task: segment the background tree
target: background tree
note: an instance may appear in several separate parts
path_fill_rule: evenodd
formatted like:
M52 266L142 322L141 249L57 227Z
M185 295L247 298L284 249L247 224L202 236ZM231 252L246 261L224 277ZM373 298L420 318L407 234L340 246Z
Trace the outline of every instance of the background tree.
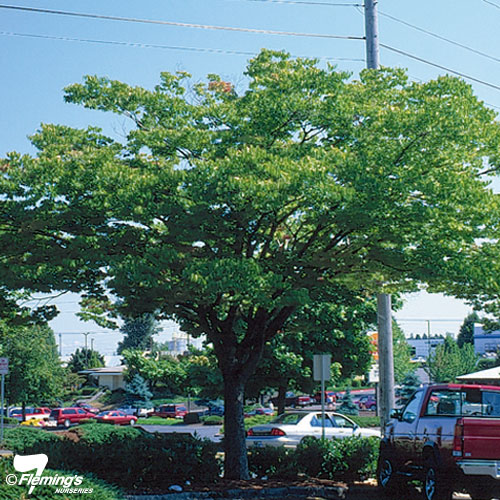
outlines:
M408 374L414 372L416 368L415 363L411 363L411 347L407 341L403 331L394 319L392 323L393 335L393 347L394 369L394 378L396 384L401 384Z
M135 316L153 311L161 318L177 319L183 330L194 336L205 334L213 346L224 381L226 449L224 474L229 478L248 478L242 397L249 377L255 372L265 346L297 311L331 283L366 292L416 289L421 282L436 290L472 299L498 298L496 230L500 213L495 196L482 179L483 170L494 171L498 160L500 129L495 113L477 100L468 84L448 76L424 83L409 83L403 69L362 70L358 81L331 67L319 68L314 60L292 59L284 53L264 51L248 63L247 87L241 94L217 76L189 88L187 73L162 73L159 85L152 91L93 76L66 89L65 101L131 118L133 127L121 143L92 128L81 130L46 124L32 138L36 156L12 154L2 163L0 214L1 277L8 289L84 291L95 311L95 301L101 300L103 312L110 294L120 300L120 315Z
M206 347L203 349L191 349L187 355L183 355L181 359L186 375L186 386L189 392L201 398L216 400L223 396L223 381L222 374L218 366L216 357L212 348Z
M459 347L463 347L463 345L467 343L473 345L474 345L474 324L480 321L478 314L474 311L465 318L463 323L460 328L457 338L457 343Z
M134 318L125 318L124 323L120 330L124 335L124 339L118 344L117 353L121 354L124 349L152 350L154 345L154 335L158 334L160 330L159 325L153 314L145 313L138 317Z
M72 353L67 365L67 366L71 372L76 373L86 369L104 367L105 365L105 361L104 356L97 351L89 348L77 348L74 353Z
M6 377L6 397L10 404L20 404L24 408L28 405L38 405L42 403L49 404L54 402L63 394L63 372L57 350L57 346L53 332L47 325L12 326L2 323L0 330L0 356L9 358L9 373Z
M460 348L452 337L446 337L443 344L436 346L434 353L430 353L424 368L428 374L432 382L454 382L458 376L473 372L476 368L478 363L478 357L475 352L473 345L466 343Z
M183 392L186 380L186 372L185 367L178 358L168 355L159 357L156 353L154 356L146 355L141 350L126 350L122 352L127 367L126 376L127 381L131 381L135 375L139 375L148 383L150 388L154 390L161 387L171 394L180 394Z
M357 375L364 375L369 369L373 359L370 350L370 342L367 332L376 324L376 303L373 298L337 285L329 285L318 291L314 301L300 309L290 320L283 331L266 344L263 356L255 375L249 381L246 395L254 395L265 389L278 390L278 414L284 411L286 390L298 390L308 393L313 392L317 383L312 380L313 360L314 354L331 354L333 377L331 383Z
M359 409L357 405L353 401L351 392L350 388L346 388L345 392L340 401L340 405L338 406L337 411L348 415L359 415Z
M151 408L152 406L151 400L153 395L151 391L149 390L147 382L138 374L135 374L130 381L126 383L125 390L126 398L128 403L133 406L137 408Z
M401 386L399 394L400 398L400 406L404 405L406 402L412 395L421 385L421 381L419 377L415 373L410 371L404 377L401 383Z

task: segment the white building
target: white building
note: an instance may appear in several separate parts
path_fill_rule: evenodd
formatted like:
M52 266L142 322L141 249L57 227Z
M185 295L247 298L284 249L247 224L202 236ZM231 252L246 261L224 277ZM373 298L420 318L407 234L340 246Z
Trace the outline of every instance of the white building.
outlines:
M488 333L484 331L483 326L479 324L474 324L474 349L477 354L482 355L489 353L496 353L500 346L500 330L493 331Z
M412 338L408 338L406 339L412 350L412 358L422 358L427 359L430 353L434 353L437 346L444 343L444 338L422 338L418 339Z

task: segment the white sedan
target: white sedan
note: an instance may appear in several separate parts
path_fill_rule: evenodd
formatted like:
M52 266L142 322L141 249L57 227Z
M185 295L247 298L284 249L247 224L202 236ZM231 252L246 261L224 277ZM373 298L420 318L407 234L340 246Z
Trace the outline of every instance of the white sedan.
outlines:
M322 412L288 412L280 415L267 424L252 427L247 432L246 447L281 446L296 447L305 436L322 437ZM325 438L329 439L353 436L372 437L370 436L381 437L380 431L376 429L362 428L347 417L341 414L332 412L325 412Z

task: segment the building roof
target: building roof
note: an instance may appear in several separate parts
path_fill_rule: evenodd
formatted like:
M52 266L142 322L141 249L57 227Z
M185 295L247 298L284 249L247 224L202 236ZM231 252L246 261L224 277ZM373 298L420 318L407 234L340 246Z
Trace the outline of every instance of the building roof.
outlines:
M121 365L122 366L110 367L105 367L95 368L84 370L78 372L79 374L96 375L96 376L101 375L123 375L123 374L127 366Z
M500 367L496 367L484 370L483 370L469 374L464 375L457 377L460 380L468 381L475 380L500 380Z

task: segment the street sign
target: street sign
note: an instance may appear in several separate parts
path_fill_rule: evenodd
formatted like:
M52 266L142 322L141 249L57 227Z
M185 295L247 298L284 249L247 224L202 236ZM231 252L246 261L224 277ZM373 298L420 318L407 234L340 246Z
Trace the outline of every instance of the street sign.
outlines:
M316 381L326 380L330 380L330 375L331 355L314 355L313 360L313 379Z
M7 375L9 372L9 362L8 358L2 357L4 358L0 358L0 375Z

